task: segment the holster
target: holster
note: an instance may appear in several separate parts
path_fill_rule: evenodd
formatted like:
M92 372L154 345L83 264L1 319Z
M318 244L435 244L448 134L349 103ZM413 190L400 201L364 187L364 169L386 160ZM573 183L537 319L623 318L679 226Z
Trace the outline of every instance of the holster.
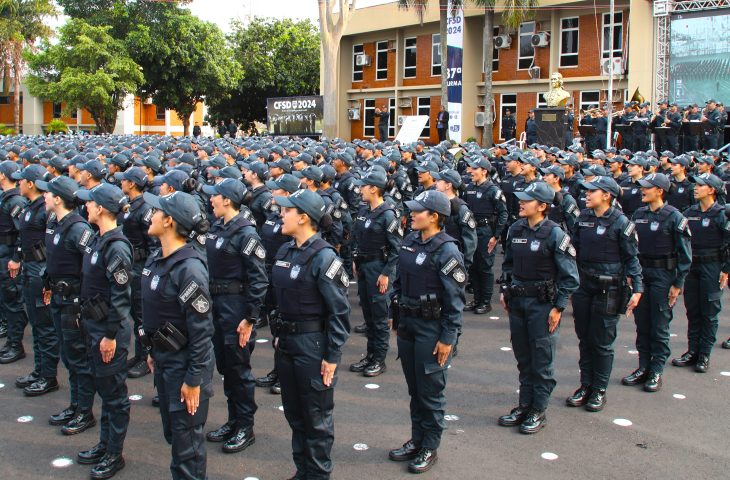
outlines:
M94 321L102 321L108 316L109 310L108 302L98 294L93 297L84 301L81 307L81 314L83 318L87 318Z
M164 326L155 333L152 338L153 345L157 348L170 352L177 352L183 349L187 344L188 340L185 334L168 321Z
M31 246L31 252L33 260L37 262L46 262L46 248L44 243L39 243Z
M139 340L143 347L148 352L152 350L153 344L152 340L149 335L145 332L144 328L141 324L137 329L138 335Z
M620 295L619 296L618 308L617 313L622 315L626 313L628 305L633 294L633 290L631 286L625 280L621 286L619 291Z
M274 338L279 337L281 333L282 321L281 316L278 310L276 308L270 312L269 317L269 324L272 335Z
M441 308L438 302L437 298L435 294L420 295L420 300L421 314L423 319L428 320L434 320L440 318Z

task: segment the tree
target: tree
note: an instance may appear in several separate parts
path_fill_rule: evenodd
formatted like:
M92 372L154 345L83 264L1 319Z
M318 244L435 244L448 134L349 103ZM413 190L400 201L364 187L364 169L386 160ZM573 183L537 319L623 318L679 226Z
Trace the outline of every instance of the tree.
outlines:
M51 100L58 103L64 102L66 112L79 108L86 109L91 115L100 133L110 133L114 130L118 111L121 110L126 96L136 91L143 78L138 64L131 59L123 43L111 37L108 33L110 26L93 26L80 19L70 19L60 30L59 42L54 46L45 41L42 50L36 53L26 50L25 54L29 65L30 73L27 81L30 93L35 96Z
M341 38L355 8L357 0L337 0L339 12L334 14L335 0L318 0L320 33L322 53L322 91L324 106L324 118L323 127L324 135L331 137L338 135L337 126L338 79L340 47Z
M14 95L14 128L16 132L20 132L20 86L22 77L26 67L26 63L23 54L23 49L34 49L38 39L48 39L52 33L51 28L44 23L45 17L56 15L56 10L50 0L0 0L0 16L3 20L0 24L0 64L2 68L0 73L3 77L2 92L8 92L12 76Z
M144 81L139 91L142 95L152 96L157 106L175 110L184 127L184 135L188 135L191 116L199 102L207 101L213 103L220 102L228 98L238 82L241 66L235 61L220 29L212 23L201 21L187 10L179 9L168 9L153 23L148 25L138 24L129 34L126 42L133 58L143 67Z
M240 65L241 77L229 101L208 102L211 119L215 121L233 119L249 127L253 121L266 121L266 98L317 94L319 90L320 58L319 33L317 27L308 20L296 22L290 19L255 18L249 23L232 22L232 33L227 36L235 58Z

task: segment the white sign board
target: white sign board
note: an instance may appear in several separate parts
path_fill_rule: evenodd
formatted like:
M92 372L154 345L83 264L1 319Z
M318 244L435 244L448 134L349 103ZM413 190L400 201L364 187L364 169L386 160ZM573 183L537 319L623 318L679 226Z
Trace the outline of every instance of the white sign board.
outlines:
M418 141L424 128L428 122L429 117L424 115L419 116L403 116L403 123L395 139L402 144L409 144Z

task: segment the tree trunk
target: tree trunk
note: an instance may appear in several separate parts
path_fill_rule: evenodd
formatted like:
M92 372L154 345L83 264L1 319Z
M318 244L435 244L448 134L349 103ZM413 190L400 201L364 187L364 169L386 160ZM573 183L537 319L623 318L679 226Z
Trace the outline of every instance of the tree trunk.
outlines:
M16 134L20 134L20 87L21 85L19 72L16 70L14 81L14 129Z
M448 109L448 89L447 85L448 79L448 60L447 37L447 18L450 13L448 10L448 0L439 0L439 4L440 14L439 18L441 61L441 105Z
M189 134L190 117L191 116L187 115L182 120L184 130L183 132L183 136L187 137Z
M493 46L494 9L490 7L485 8L483 38L483 54L484 76L484 96L485 124L483 128L481 143L482 147L488 148L493 145L493 123L496 118L492 116L492 111L494 103L492 88L492 68Z
M338 96L338 88L337 84L338 70L339 45L341 38L336 38L329 32L321 31L322 41L322 59L324 67L321 72L322 78L322 92L320 92L323 97L323 114L324 118L323 125L323 134L329 138L334 138L339 136L338 125L338 114L337 110Z

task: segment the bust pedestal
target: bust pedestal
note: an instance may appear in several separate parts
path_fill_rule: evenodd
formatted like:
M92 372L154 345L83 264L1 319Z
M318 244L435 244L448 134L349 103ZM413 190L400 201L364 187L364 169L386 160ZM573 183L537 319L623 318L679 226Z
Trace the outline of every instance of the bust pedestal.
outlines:
M565 108L535 108L535 121L537 125L537 139L538 143L552 147L563 148L565 143L565 134L567 127L566 123L567 119Z

